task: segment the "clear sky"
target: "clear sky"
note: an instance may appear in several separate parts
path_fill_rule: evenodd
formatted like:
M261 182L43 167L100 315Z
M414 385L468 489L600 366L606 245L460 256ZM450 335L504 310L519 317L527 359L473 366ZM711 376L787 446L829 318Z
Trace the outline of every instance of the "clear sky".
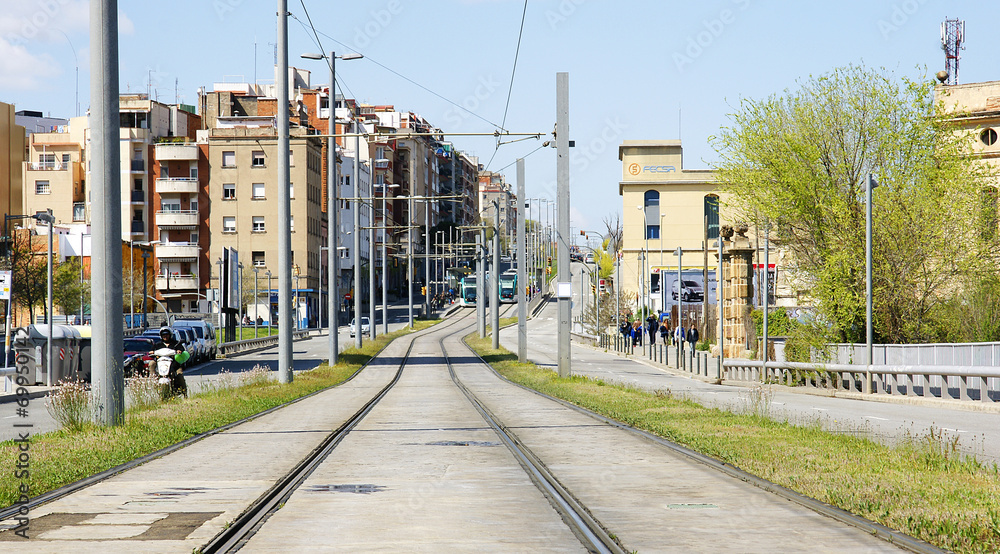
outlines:
M446 132L490 132L500 124L512 132L551 132L555 121L555 73L570 73L570 134L576 145L571 160L573 227L601 231L603 218L623 208L617 187L622 173L616 147L625 139L683 139L686 168L704 168L718 158L709 141L744 98L761 98L795 87L798 79L850 63L881 67L900 75L930 76L944 66L939 26L946 17L966 20L966 49L962 53L960 83L1000 80L1000 60L992 51L1000 5L993 2L928 0L809 2L746 0L669 1L529 0L506 120L505 111L524 0L396 0L360 1L304 0L325 50L362 52L368 59L338 62L338 80L348 97L418 113ZM196 90L224 80L272 82L277 1L256 0L120 1L120 79L122 91L146 92L148 83L159 101L196 103ZM81 114L89 105L88 0L0 0L0 101L59 117L75 116L75 75L78 59ZM555 152L532 140L504 145L496 151L494 139L455 137L454 143L515 182L513 160L525 155L528 197L555 197ZM302 0L289 0L289 62L313 71L313 84L326 83L329 72L321 62L299 59L299 54L319 50L306 26Z

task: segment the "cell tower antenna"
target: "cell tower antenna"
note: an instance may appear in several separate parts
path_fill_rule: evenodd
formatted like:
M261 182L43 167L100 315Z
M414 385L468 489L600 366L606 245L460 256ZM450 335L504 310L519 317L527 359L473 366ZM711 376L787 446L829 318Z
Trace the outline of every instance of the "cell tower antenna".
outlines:
M954 85L958 84L958 78L960 54L960 50L964 50L965 24L964 20L946 18L941 27L941 44L945 54L945 66L946 78L943 84L950 85Z

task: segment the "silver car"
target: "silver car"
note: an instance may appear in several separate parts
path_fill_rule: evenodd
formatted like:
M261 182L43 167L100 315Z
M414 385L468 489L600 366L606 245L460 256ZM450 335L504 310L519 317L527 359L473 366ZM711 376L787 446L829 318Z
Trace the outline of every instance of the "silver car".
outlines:
M704 298L704 291L702 286L698 283L692 280L682 280L681 299L685 302L701 302ZM678 295L678 285L676 281L672 284L672 299L677 301Z
M369 317L361 317L361 333L364 334L370 333L370 322ZM356 333L356 320L352 319L350 323L350 337L355 337Z

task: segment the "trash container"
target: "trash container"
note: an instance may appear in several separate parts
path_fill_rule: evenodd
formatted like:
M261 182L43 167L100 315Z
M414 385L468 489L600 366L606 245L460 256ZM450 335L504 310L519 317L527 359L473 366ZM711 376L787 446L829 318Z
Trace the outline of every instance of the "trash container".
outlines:
M80 369L80 332L70 326L57 324L52 327L53 352L52 375L51 382L55 384L61 380L77 380L81 378ZM48 362L47 355L48 324L28 325L27 330L19 329L17 335L18 339L28 348L34 351L32 358L37 361L35 381L43 384L48 382L47 375Z
M40 351L36 351L34 341L29 338L27 329L23 328L17 328L13 330L13 335L11 341L11 349L14 355L14 362L29 385L33 385L39 382L38 375L38 367L41 354Z

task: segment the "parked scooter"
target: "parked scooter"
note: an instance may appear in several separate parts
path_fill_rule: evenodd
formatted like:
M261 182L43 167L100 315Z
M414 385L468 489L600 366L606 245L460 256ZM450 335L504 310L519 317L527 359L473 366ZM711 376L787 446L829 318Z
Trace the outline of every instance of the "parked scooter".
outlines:
M156 362L156 373L159 377L158 382L161 399L165 400L178 395L186 395L186 387L180 371L180 365L187 361L190 355L187 351L180 351L167 347L156 350L152 353L155 357Z

